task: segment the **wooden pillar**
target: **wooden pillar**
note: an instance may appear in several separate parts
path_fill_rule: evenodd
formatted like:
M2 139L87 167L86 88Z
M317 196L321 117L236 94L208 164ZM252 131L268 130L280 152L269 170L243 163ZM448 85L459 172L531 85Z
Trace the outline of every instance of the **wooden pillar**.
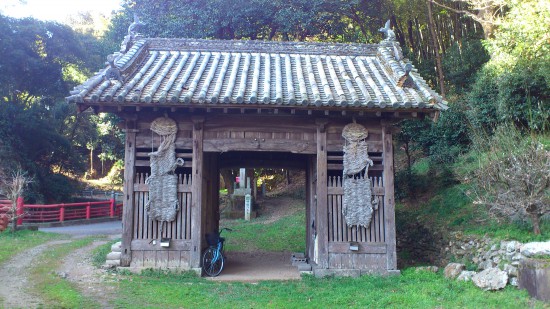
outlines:
M396 238L395 215L394 183L393 145L392 142L392 129L390 124L384 122L382 123L383 155L383 163L384 169L383 174L383 178L385 193L384 199L385 217L385 238L387 246L387 270L397 270L396 251Z
M315 195L316 177L315 173L316 157L308 155L306 167L306 233L306 254L309 259L312 260L314 256L314 240L315 228L314 224L316 211L315 202Z
M213 178L212 181L212 205L214 222L214 226L215 230L219 230L220 211L219 204L220 197L219 193L220 189L220 177L218 163L218 154L211 153L211 174Z
M121 266L130 266L132 257L131 252L131 247L134 211L134 194L135 160L135 149L136 133L139 131L135 129L135 121L127 121L127 127L124 131L126 136L125 147L125 158L124 181L123 191L124 190L122 224L123 222L122 233L121 260Z
M318 267L324 269L328 268L328 241L327 196L328 192L327 187L327 153L326 146L327 142L326 125L328 121L324 119L319 119L316 121L317 127L317 162L316 203L316 222L318 257Z
M16 200L16 225L19 226L23 224L24 210L24 201L23 197L19 196Z
M204 232L203 221L203 207L202 203L203 191L203 130L204 117L193 117L193 142L192 165L192 183L191 224L191 240L192 244L190 258L190 268L200 268L201 261L202 241Z

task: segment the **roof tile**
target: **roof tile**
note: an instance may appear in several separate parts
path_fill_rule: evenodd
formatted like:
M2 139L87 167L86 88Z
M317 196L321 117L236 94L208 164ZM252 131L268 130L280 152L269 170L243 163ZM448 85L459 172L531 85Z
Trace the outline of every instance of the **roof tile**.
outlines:
M405 66L408 62L403 58L398 43L385 41L380 44L352 44L284 42L232 41L183 39L142 39L135 42L126 54L119 56L115 63L123 77L123 81L104 79L105 69L72 91L68 101L91 105L99 105L112 102L113 98L121 105L152 104L189 105L212 104L245 104L277 106L304 106L311 108L323 106L367 108L391 108L442 109L446 107L442 99L414 70L409 73L405 72ZM410 88L399 86L408 73L413 84Z

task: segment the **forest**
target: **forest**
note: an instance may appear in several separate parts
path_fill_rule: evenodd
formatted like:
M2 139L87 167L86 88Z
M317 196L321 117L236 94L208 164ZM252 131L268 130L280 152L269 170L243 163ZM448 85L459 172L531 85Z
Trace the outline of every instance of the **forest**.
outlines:
M245 0L162 1L124 0L122 9L109 16L94 16L82 13L64 24L27 18L17 19L0 15L0 183L6 185L16 171L22 171L32 180L24 192L26 200L40 202L68 201L83 186L82 179L108 178L112 184L119 183L124 154L122 134L116 116L87 110L80 112L65 100L70 90L104 67L108 55L116 51L136 13L145 24L139 30L146 37L185 37L213 39L377 43L383 38L379 30L389 20L406 57L410 59L419 72L446 100L450 107L435 121L402 121L396 129L396 194L404 204L410 205L455 185L467 186L471 205L481 205L498 218L527 220L535 234L541 234L541 221L550 211L550 15L550 0L270 0Z

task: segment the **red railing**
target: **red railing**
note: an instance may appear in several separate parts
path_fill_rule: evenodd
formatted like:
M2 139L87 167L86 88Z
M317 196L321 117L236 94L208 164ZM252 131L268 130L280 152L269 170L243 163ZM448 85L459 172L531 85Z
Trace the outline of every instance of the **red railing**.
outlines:
M7 228L9 221L8 213L11 207L11 201L7 200L0 200L0 231L2 231Z
M39 204L25 204L21 196L17 201L17 216L18 214L17 226L26 223L65 222L63 221L109 217L112 218L121 218L122 214L122 203L117 204L115 199L93 202L69 203L43 205ZM0 201L1 206L4 201Z

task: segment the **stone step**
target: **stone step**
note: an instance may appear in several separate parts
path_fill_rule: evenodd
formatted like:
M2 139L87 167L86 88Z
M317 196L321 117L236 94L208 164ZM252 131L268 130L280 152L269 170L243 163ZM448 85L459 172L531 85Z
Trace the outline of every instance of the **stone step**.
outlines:
M304 263L299 263L296 265L299 271L302 272L308 272L312 270L312 266L310 264Z
M108 254L107 255L106 259L109 260L120 260L121 256L121 252L111 252Z
M107 260L105 264L106 265L110 267L115 266L120 266L120 260Z
M111 251L114 252L121 252L121 242L116 242L118 243L114 243L111 247Z

